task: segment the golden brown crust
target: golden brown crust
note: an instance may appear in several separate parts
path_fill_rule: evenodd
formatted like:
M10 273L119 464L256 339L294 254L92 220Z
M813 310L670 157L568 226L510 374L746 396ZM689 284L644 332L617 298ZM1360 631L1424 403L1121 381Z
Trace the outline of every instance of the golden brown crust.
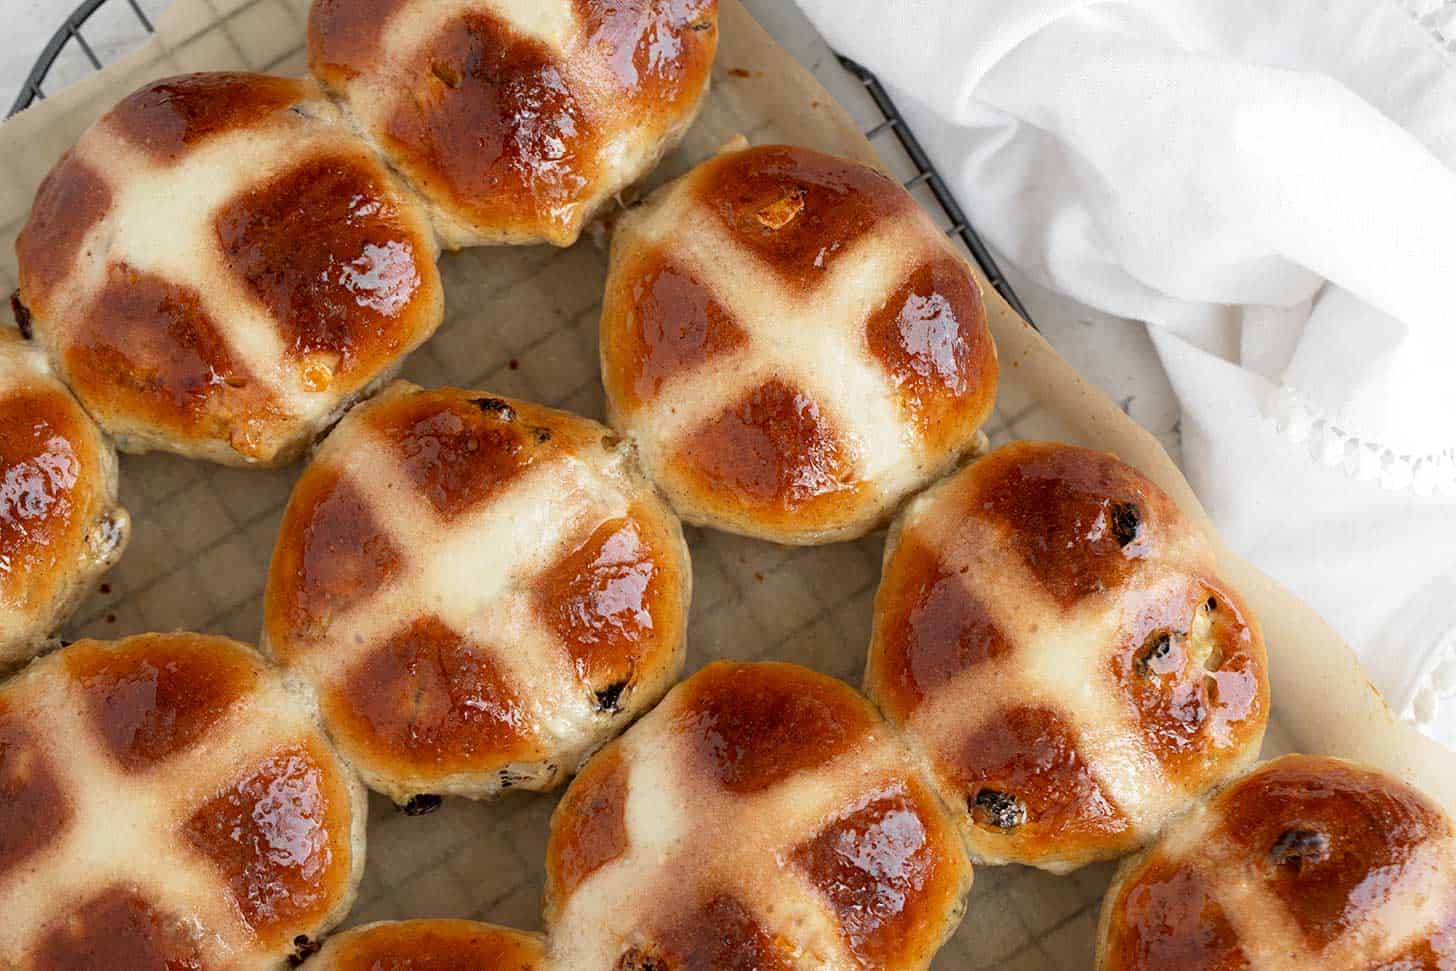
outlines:
M1294 968L1315 966L1408 969L1438 968L1456 958L1456 828L1430 799L1399 781L1367 768L1332 758L1292 755L1267 763L1229 785L1147 851L1124 865L1104 902L1098 967L1106 971L1169 967L1211 968Z
M876 527L902 498L932 481L971 448L993 402L998 367L977 285L968 268L899 185L868 166L797 147L765 146L723 152L621 218L614 238L601 326L603 375L613 424L638 443L645 464L686 520L783 542L812 543L852 537Z
M355 928L330 938L321 951L304 966L311 971L463 971L467 969L488 969L492 971L534 971L545 966L545 949L542 937L499 926L465 920L423 919L394 922L379 922Z
M837 681L793 665L716 662L679 686L649 716L596 756L568 789L553 818L547 857L547 919L556 963L585 969L799 968L923 968L957 922L971 875L952 824L906 751L864 698Z
M488 796L506 787L548 788L664 692L681 663L691 571L680 529L607 429L585 419L489 394L452 389L424 390L399 382L350 414L332 433L298 483L287 509L269 576L265 608L267 647L277 658L315 684L333 734L372 785L401 800L423 792Z
M312 435L433 331L443 314L435 244L422 208L359 140L311 82L248 74L208 73L162 79L132 93L85 133L44 181L17 243L21 299L33 315L37 339L88 409L126 449L162 448L232 464L281 464L294 459Z
M50 968L165 966L171 968L271 966L292 952L298 935L316 935L344 916L362 870L363 794L358 782L330 748L309 705L265 666L252 650L228 639L194 634L148 634L116 642L80 641L34 664L0 688L0 789L0 898L8 917L0 933L0 960L7 966Z
M47 371L41 356L16 339L0 339L0 669L33 656L103 572L119 558L130 534L127 513L116 504L116 459L114 451L78 403Z
M569 246L597 205L644 174L691 120L707 82L716 44L717 0L548 0L521 23L496 5L479 2L438 14L417 0L316 0L309 21L310 64L317 77L341 94L368 133L436 209L442 234L451 243L545 241Z
M1064 445L1020 442L980 459L906 508L887 548L866 678L867 691L932 761L945 801L959 809L962 830L975 857L1063 869L1126 852L1153 836L1165 820L1254 758L1268 713L1266 660L1258 628L1237 596L1213 577L1213 550L1151 481L1109 455Z

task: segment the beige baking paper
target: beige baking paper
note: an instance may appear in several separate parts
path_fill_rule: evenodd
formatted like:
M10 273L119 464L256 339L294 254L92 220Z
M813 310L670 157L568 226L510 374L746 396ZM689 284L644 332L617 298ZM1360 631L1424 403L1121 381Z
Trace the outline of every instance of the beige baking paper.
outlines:
M164 456L127 457L122 461L122 498L136 520L132 545L102 591L88 601L66 635L113 637L146 630L196 629L257 641L264 575L281 509L298 470L236 471ZM606 254L591 237L566 251L543 248L477 249L443 258L448 314L439 333L409 360L403 375L422 384L480 388L603 417L595 332ZM883 537L817 549L792 549L691 529L696 595L691 617L689 671L714 658L772 658L796 661L859 684ZM489 805L455 800L428 818L405 818L376 796L371 803L367 872L351 922L419 916L474 917L538 929L543 859L553 795L515 794ZM88 123L138 83L177 72L242 68L301 74L307 0L176 0L147 48L0 126L0 276L7 291L15 285L13 242L39 180ZM1269 646L1275 706L1267 749L1332 753L1373 763L1412 780L1456 809L1456 756L1395 722L1341 640L1313 612L1250 566L1225 552L1224 576L1241 590L1263 622ZM691 134L654 179L677 175L740 131L755 142L792 141L903 170L904 158L879 159L852 120L802 67L779 49L735 0L722 0L722 40L712 96ZM996 444L1012 438L1055 438L1112 450L1153 477L1201 524L1208 520L1166 452L1100 392L1086 383L985 286L1003 367L999 407L988 430ZM965 923L937 960L936 969L1090 968L1097 905L1112 868L1103 864L1061 879L1017 867L979 869Z

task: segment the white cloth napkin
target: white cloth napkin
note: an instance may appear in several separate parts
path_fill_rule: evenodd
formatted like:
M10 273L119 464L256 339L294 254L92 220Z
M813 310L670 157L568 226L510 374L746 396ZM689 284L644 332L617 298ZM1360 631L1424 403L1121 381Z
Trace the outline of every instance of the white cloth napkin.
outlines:
M1456 232L1456 0L797 0L833 46L879 73L992 248L1037 282L1101 311L1146 323L1181 405L1185 471L1227 541L1315 606L1351 641L1394 711L1456 748Z

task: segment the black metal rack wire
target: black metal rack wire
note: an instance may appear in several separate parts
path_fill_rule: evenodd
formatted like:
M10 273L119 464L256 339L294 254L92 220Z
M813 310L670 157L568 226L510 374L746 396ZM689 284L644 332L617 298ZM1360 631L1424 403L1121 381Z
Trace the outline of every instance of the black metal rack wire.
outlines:
M873 73L849 58L837 58L846 71L862 82L884 119L864 132L871 140L892 131L917 173L905 183L907 190L924 184L949 220L948 233L962 240L993 287L1022 318L1032 324L1031 317L945 181L888 93ZM70 44L75 43L95 70L104 66L82 32L82 28L102 6L111 3L128 7L148 34L154 31L153 25L136 0L83 0L50 39L35 62L17 98L5 117L13 115L46 96L43 86L56 61Z

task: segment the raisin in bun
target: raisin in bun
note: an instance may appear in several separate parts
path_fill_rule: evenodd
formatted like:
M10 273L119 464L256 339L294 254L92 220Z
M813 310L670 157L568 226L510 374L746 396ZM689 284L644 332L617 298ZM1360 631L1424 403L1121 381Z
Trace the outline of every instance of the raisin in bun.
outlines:
M15 336L0 335L0 494L0 671L35 654L124 550L131 529L128 514L117 504L117 460L112 446L65 387L52 376L42 355Z
M1266 657L1259 628L1237 594L1218 580L1214 548L1155 484L1111 455L1061 444L1018 442L994 451L910 503L891 532L876 600L866 690L929 760L946 802L956 809L961 829L976 862L1029 864L1058 872L1127 852L1148 841L1171 816L1256 759L1269 713Z
M605 201L645 175L684 134L705 96L717 41L717 0L539 0L504 3L493 0L315 0L308 21L310 69L339 96L361 130L427 200L442 238L452 247L485 243L573 243L588 219Z
M421 794L484 797L510 787L549 789L663 694L681 671L692 572L679 523L636 468L629 450L607 428L587 419L522 402L454 388L430 391L399 381L351 412L327 438L297 484L285 514L265 593L265 649L317 687L332 734L370 786L401 802Z
M601 324L601 363L612 423L637 444L645 466L686 521L784 543L813 544L854 538L881 524L904 498L946 472L979 441L978 429L992 410L998 370L978 286L964 260L901 186L868 166L792 146L728 149L622 216L615 230Z
M481 971L536 971L544 966L544 944L542 936L469 920L443 919L421 919L402 921L384 921L361 926L331 937L313 958L304 965L307 971L448 971L474 969Z
M39 660L0 687L0 958L0 967L33 969L76 968L276 969L294 952L299 936L314 937L343 918L352 902L363 865L364 789L330 747L306 692L285 682L248 647L225 638L181 633L139 635L116 642L82 641Z
M1456 828L1434 801L1405 784L1376 770L1328 757L1289 755L1262 765L1234 782L1172 826L1158 842L1122 865L1105 899L1101 915L1097 967L1103 971L1175 968L1426 971L1456 967Z
M834 679L790 664L716 662L675 688L657 708L592 759L555 809L548 848L546 921L555 966L582 971L652 968L669 971L703 968L923 968L959 921L972 874L953 826L900 739L861 695Z
M423 210L358 138L313 83L261 75L213 73L155 81L130 95L86 131L45 177L17 243L20 299L32 315L36 337L81 401L125 451L165 450L233 465L285 463L435 329L442 317L442 293L434 263L438 250Z

